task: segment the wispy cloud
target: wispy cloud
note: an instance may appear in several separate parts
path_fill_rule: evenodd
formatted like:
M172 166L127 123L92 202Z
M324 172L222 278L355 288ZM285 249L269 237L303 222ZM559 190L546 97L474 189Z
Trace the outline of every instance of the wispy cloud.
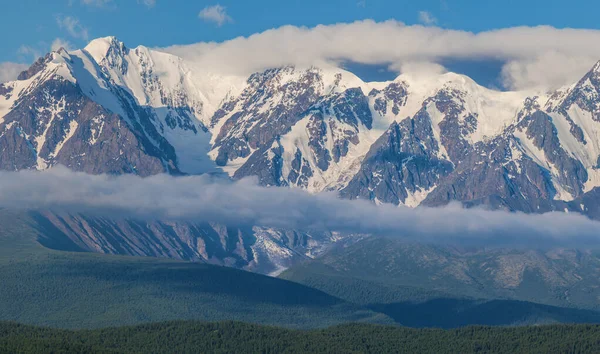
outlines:
M21 45L17 50L17 54L30 58L34 60L35 60L41 56L42 54L43 49L38 46L25 45Z
M19 63L7 62L0 62L0 83L11 81L16 79L19 73L27 69L29 65Z
M140 4L141 4L149 8L151 8L155 6L156 4L156 0L137 0L137 3Z
M62 29L66 30L72 37L82 39L88 41L89 37L88 29L82 25L78 19L71 16L57 15L56 18L57 25Z
M448 3L447 0L440 0L440 7L442 11L448 11L450 8Z
M73 172L63 167L44 172L31 171L11 172L0 172L0 207L65 211L106 216L221 223L233 226L260 226L302 230L331 231L398 237L413 241L467 244L500 245L559 245L583 247L600 245L599 223L577 214L555 213L536 215L462 208L456 205L443 208L410 208L387 205L377 206L367 201L353 201L340 199L332 193L311 194L300 189L260 187L251 179L232 182L201 176L176 177L165 175L142 178L133 175L113 176L102 175L98 176Z
M211 22L215 24L220 27L227 23L233 22L233 20L227 13L227 8L219 4L215 5L206 7L198 14L199 18L207 22Z
M437 18L427 11L419 11L418 16L419 22L420 22L425 25L433 25L437 23Z

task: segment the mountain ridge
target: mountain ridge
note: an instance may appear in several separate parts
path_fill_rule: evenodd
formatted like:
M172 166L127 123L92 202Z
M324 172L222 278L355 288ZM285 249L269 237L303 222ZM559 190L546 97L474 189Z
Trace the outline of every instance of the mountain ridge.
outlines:
M399 205L436 207L457 201L468 207L477 206L533 213L556 211L578 212L599 219L598 202L594 196L600 184L600 61L579 81L554 92L502 92L484 88L466 76L453 73L404 73L387 82L365 82L351 72L329 65L306 67L289 66L269 69L245 77L213 73L177 56L141 46L131 49L114 37L92 40L84 49L71 51L61 49L38 60L15 81L0 84L0 169L17 171L26 169L43 170L59 165L92 174L135 174L146 176L162 173L177 175L216 173L232 179L256 177L261 185L301 188L313 193L334 191L344 198ZM267 265L257 267L263 272L277 272L289 265L285 259L313 257L313 250L325 248L345 237L328 235L300 236L292 230L251 229L244 232L220 233L228 227L181 225L172 237L168 220L138 228L136 221L116 222L92 221L98 228L65 227L88 224L84 215L48 218L70 239L80 238L87 248L113 253L125 245L145 243L148 237L171 235L158 255L172 255L173 242L184 242L191 258L210 258L204 246L211 243L227 251L217 263L231 256L239 267L253 267L251 253L267 255ZM157 255L155 248L126 248L125 253ZM109 242L100 231L111 229L120 236ZM209 241L207 234L222 235ZM192 244L200 239L206 245ZM315 242L309 249L305 241Z
M221 164L217 155L227 154L220 147L219 136L228 133L221 127L225 123L224 119L219 120L215 118L222 115L221 111L228 106L228 102L224 101L227 97L236 96L236 89L232 86L216 95L214 100L207 100L203 91L197 89L191 85L183 85L180 92L175 90L175 94L182 94L180 102L173 102L172 97L153 97L153 85L161 86L163 82L159 79L166 78L173 82L189 81L190 70L182 60L174 56L140 46L134 49L129 49L114 37L107 37L91 41L84 49L75 51L70 54L63 50L50 54L53 61L72 61L73 57L81 58L84 67L90 72L96 71L93 76L101 76L98 71L105 72L106 79L112 80L114 85L125 89L137 102L141 106L150 105L155 107L165 103L168 98L172 100L166 105L191 110L182 119L183 124L180 121L179 127L192 130L196 133L195 129L199 130L214 129L211 139L213 143L211 157L217 161L217 165ZM314 70L330 78L318 83L328 92L341 91L345 88L361 88L364 96L369 95L374 96L379 94L380 89L385 90L386 83L368 83L364 82L354 75L341 69L332 67L325 70L308 68L307 72ZM121 116L129 116L132 112L123 112L122 104L97 93L99 87L92 87L82 75L77 68L66 69L70 72L79 71L73 75L62 72L62 76L70 80L77 76L78 85L82 86L82 91L93 100L105 108ZM158 79L146 81L146 88L141 86L140 82L152 76L152 68L144 70L144 67L161 66L161 61L166 61L183 72L177 73L175 69L165 75L156 75ZM347 140L356 140L356 134L349 137L343 136L342 146L336 146L337 150L341 150L343 155L348 146L353 147ZM445 74L455 79L464 81L471 86L476 86L476 84L463 76L452 74ZM281 70L294 73L302 70L295 70L292 66L287 68L275 69L269 72L281 74ZM386 128L395 118L394 119L380 120L381 129ZM140 72L141 80L134 80L130 78L136 70ZM387 111L383 106L381 98L377 97L375 101L379 100L378 107L380 112ZM273 134L279 136L288 132L275 130ZM175 139L166 139L172 145L183 137ZM241 172L237 175L245 175L254 173L255 171ZM137 64L141 69L132 64L134 56L138 60ZM250 147L253 151L257 145L250 140ZM250 82L259 75L254 74L246 81ZM190 123L196 123L192 116L202 123L197 126ZM286 77L278 77L278 83L285 81ZM392 107L391 112L398 112L398 106ZM221 106L218 108L204 109L207 106ZM227 143L231 145L236 140L228 139ZM379 132L375 132L375 137L371 137L368 141L373 141ZM105 82L100 82L97 86L107 86ZM339 159L340 152L336 152L335 160ZM237 172L234 166L226 166L231 169ZM31 76L36 71L31 71L27 77ZM269 121L273 118L269 116L264 119ZM314 165L323 165L319 160ZM389 97L389 90L383 95ZM358 154L364 154L364 147ZM33 65L39 70L41 65ZM398 99L391 97L393 103ZM186 152L193 149L185 147ZM401 77L390 83L396 83ZM287 169L291 171L292 167L288 165ZM294 150L287 153L294 155ZM409 106L416 104L408 102ZM299 109L300 114L305 109ZM408 117L413 112L407 112ZM175 78L168 78L169 74ZM299 99L293 95L292 99ZM181 150L176 148L177 154ZM235 156L228 160L235 160ZM194 83L201 81L196 79ZM212 80L212 83L220 80ZM165 125L166 121L159 125ZM170 132L166 128L164 132ZM316 187L315 191L322 187ZM313 165L313 172L316 170ZM244 111L248 111L247 106ZM326 137L331 139L335 137Z

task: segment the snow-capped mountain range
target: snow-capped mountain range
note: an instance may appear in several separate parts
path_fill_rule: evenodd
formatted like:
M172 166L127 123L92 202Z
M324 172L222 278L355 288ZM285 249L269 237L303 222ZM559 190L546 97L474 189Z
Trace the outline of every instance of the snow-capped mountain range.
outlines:
M552 92L501 92L482 87L463 74L404 74L390 82L365 82L352 73L334 66L273 68L247 76L216 74L173 55L143 47L130 49L113 37L92 40L86 48L68 52L63 49L45 55L14 81L0 84L0 168L8 170L45 169L58 164L89 173L133 173L145 176L159 173L188 174L223 172L235 179L256 175L262 185L303 188L315 193L327 190L339 191L341 196L409 206L439 206L455 200L468 205L480 205L529 212L572 210L600 218L596 186L600 186L600 62L577 83Z

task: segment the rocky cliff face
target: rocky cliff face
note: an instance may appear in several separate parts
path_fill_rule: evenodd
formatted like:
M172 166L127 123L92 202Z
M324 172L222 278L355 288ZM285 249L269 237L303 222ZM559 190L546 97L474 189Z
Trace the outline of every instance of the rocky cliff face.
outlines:
M352 151L362 143L363 135L372 128L373 119L368 98L361 87L354 87L361 82L355 75L338 69L300 68L286 67L252 75L248 80L246 89L238 96L223 103L222 108L215 113L212 120L216 135L210 156L235 178L258 176L262 185L297 186L314 190L322 190L331 179L328 174L338 175L344 171L339 166L352 158Z
M436 186L439 180L447 176L453 169L452 163L444 158L441 151L441 147L435 137L430 117L426 109L422 109L414 117L405 119L399 123L394 122L386 132L373 145L363 161L360 170L342 191L342 195L348 197L374 200L378 202L411 205L417 205L419 197Z
M81 172L117 174L130 173L146 176L165 172L177 175L223 172L235 179L256 175L262 185L302 188L315 193L328 190L338 191L345 198L414 206L440 206L456 200L468 206L480 205L524 212L579 211L598 218L597 188L600 182L600 63L575 84L553 92L500 92L483 88L467 77L451 73L416 77L405 73L392 82L367 83L347 71L332 66L274 68L245 77L216 75L177 57L143 47L130 49L113 37L94 40L85 49L69 52L62 50L45 55L19 76L17 81L0 84L0 168L7 170L44 169L60 164ZM231 258L236 266L252 267L258 256L249 257L261 247L253 240L266 233L258 229L220 233L211 225L179 225L184 232L163 243L170 251L105 243L102 232L95 232L83 249L168 256L202 260ZM159 236L124 223L112 225L119 239L154 239ZM304 256L309 253L300 244L284 242L281 249ZM165 223L147 223L145 227L166 236ZM184 248L185 244L211 243L209 234L222 246ZM234 247L223 246L222 237L232 240ZM74 220L50 218L58 228L64 220ZM326 244L334 239L325 237L314 242ZM84 228L74 234L84 235Z
M118 174L123 173L136 173L144 176L164 172L179 173L173 148L163 141L163 146L156 146L140 125L132 126L127 124L122 117L109 111L84 95L76 85L62 77L51 76L42 83L32 87L31 91L21 96L15 108L3 117L3 121L0 125L0 145L2 149L0 156L0 166L8 170L37 169L42 170L58 164L62 164L74 170L97 174L102 173Z

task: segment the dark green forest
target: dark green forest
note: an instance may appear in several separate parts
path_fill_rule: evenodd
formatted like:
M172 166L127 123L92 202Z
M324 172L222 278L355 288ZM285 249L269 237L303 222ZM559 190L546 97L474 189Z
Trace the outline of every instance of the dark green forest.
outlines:
M594 311L556 307L528 302L507 300L485 300L454 296L438 291L382 281L348 276L318 262L292 268L283 274L288 280L274 278L224 267L148 257L114 256L80 252L66 252L47 249L37 242L38 234L26 214L0 212L0 249L0 320L61 328L98 328L177 320L221 321L230 320L300 329L321 328L352 322L362 322L420 327L453 328L468 325L518 325L564 323L600 323L600 314Z
M591 353L600 351L600 326L590 325L561 325L505 328L499 327L469 327L451 330L429 329L416 329L364 324L349 324L318 330L293 330L234 322L205 323L195 322L168 322L130 327L73 331L34 327L8 323L0 323L0 353L7 353L231 353Z
M37 242L37 231L31 227L32 221L24 214L0 212L0 254L0 320L64 328L96 328L175 320L193 320L212 321L231 320L298 328L326 327L349 322L365 321L390 324L394 322L385 316L298 283L225 267L148 257L115 256L89 253L56 251L45 248Z

